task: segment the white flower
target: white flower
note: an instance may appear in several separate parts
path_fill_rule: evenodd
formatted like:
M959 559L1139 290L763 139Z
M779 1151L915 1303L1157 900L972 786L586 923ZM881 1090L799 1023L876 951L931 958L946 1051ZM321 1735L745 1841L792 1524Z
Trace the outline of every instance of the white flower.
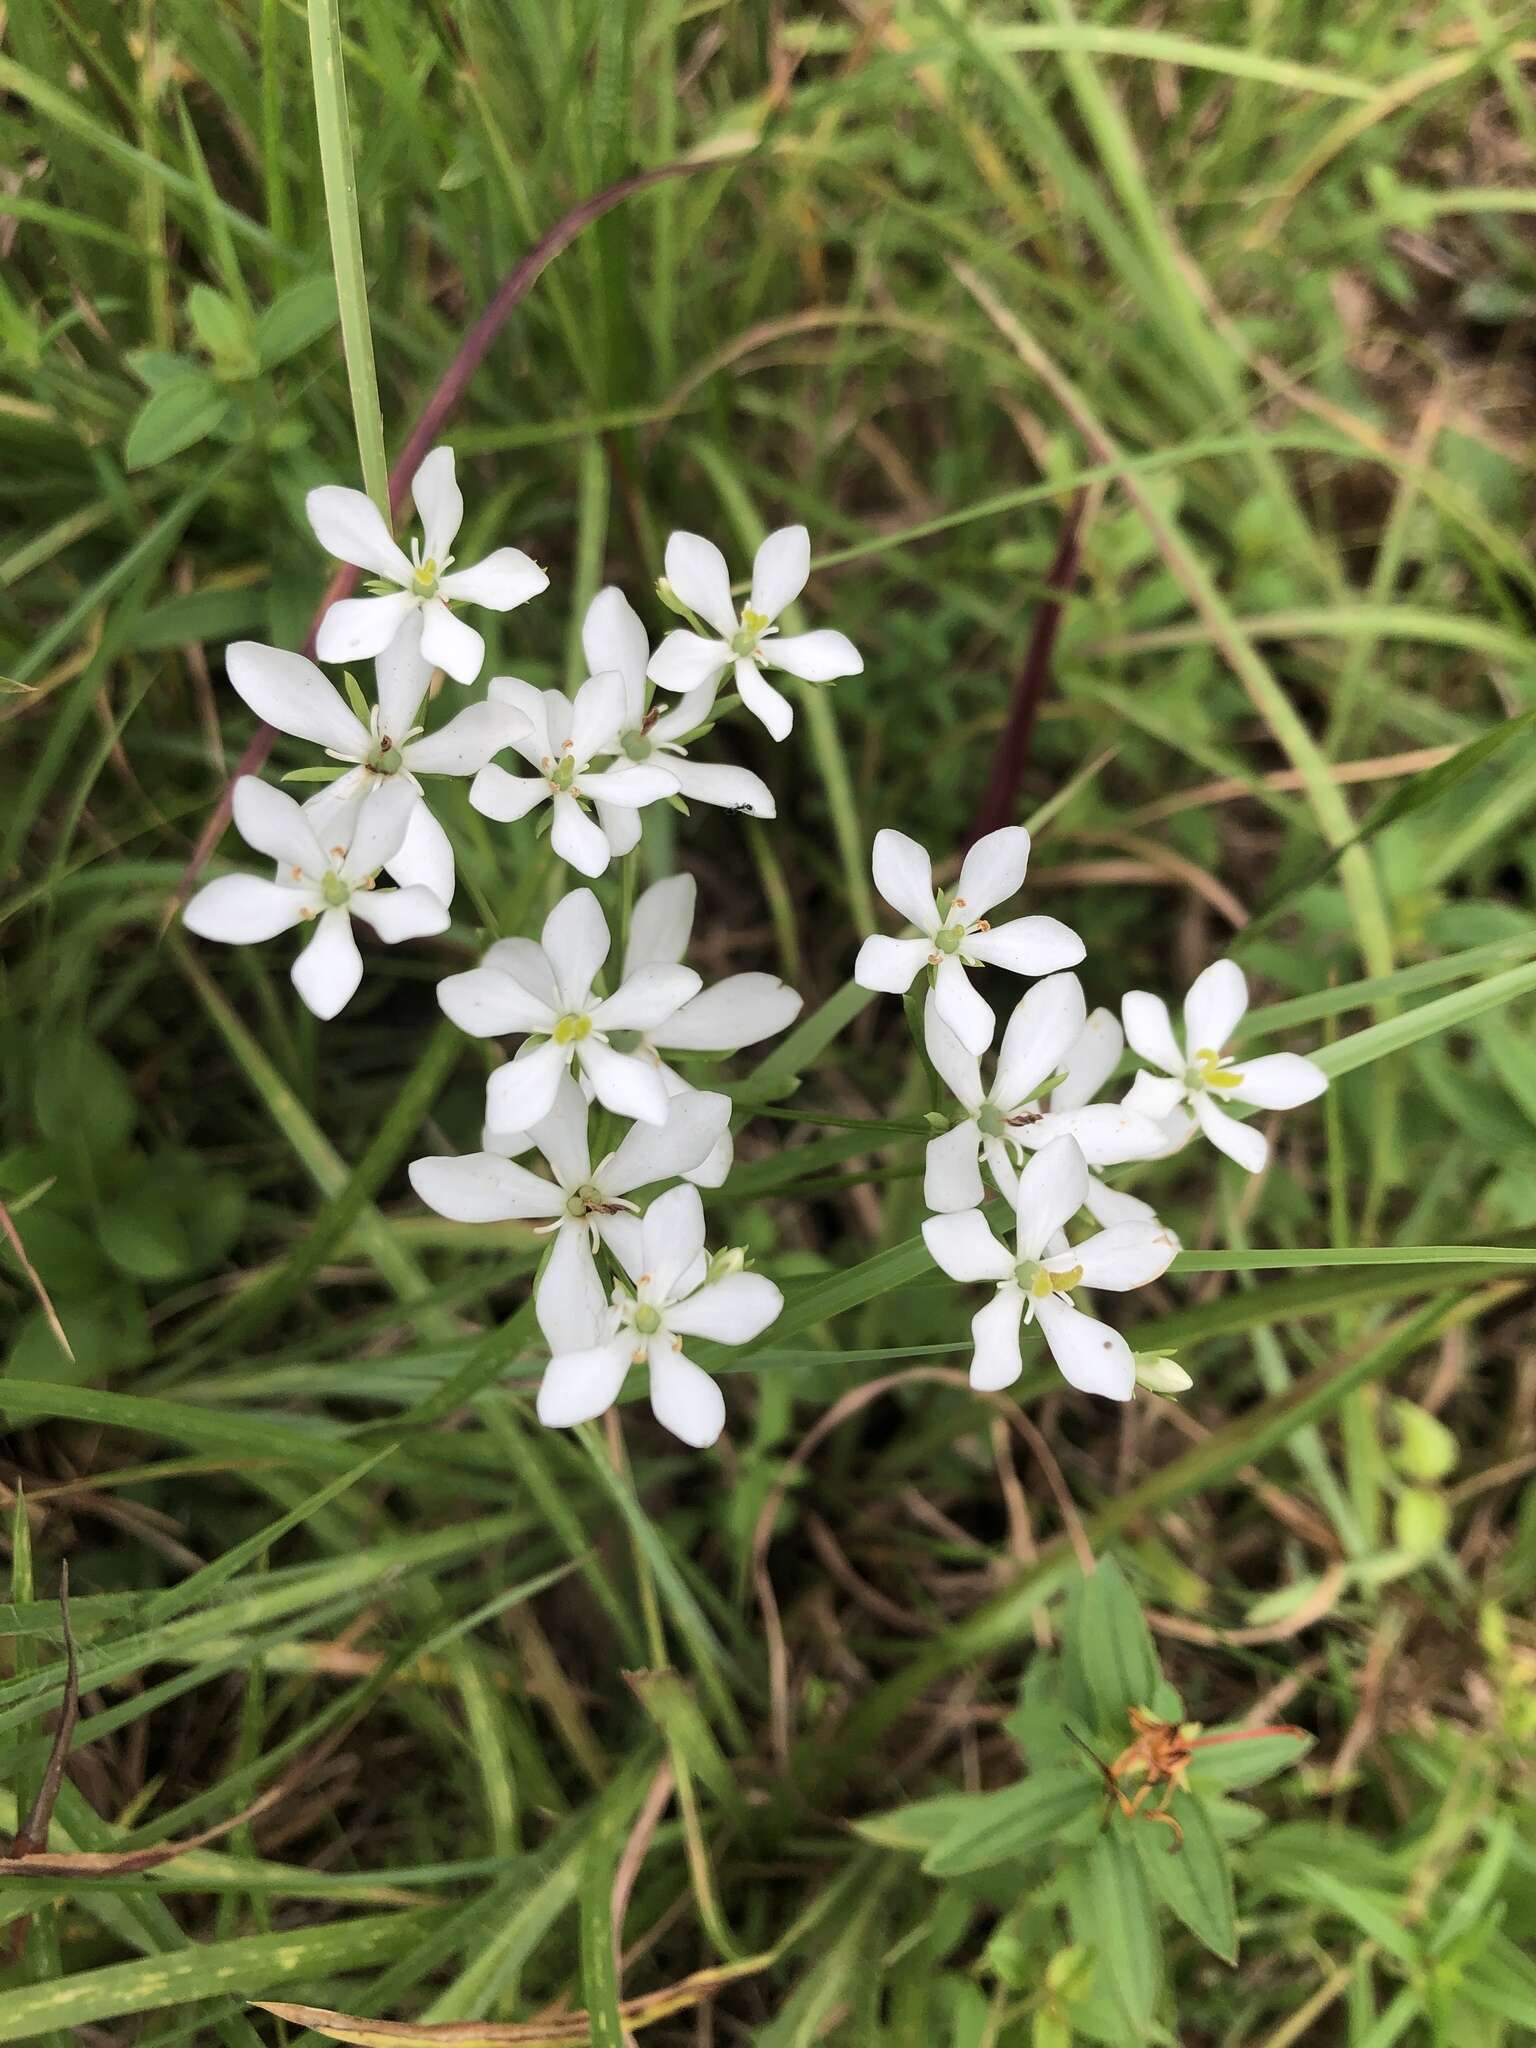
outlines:
M883 898L923 935L916 938L867 937L855 962L854 979L862 988L904 994L925 964L935 967L934 991L938 1013L968 1052L979 1056L991 1044L996 1022L991 1008L970 983L966 968L988 963L1031 978L1073 966L1085 958L1084 944L1075 932L1054 918L1030 915L992 927L985 913L1020 889L1027 869L1031 838L1023 827L1008 827L980 838L965 855L955 892L942 910L935 897L929 855L918 843L896 830L884 829L875 835L872 876Z
M308 817L291 796L248 775L237 780L233 801L234 822L248 845L277 862L276 880L240 873L219 878L203 887L185 907L184 922L197 935L229 943L257 943L303 922L316 922L316 931L291 968L293 984L308 1007L321 1019L332 1019L349 1001L361 979L362 963L350 924L359 917L389 943L445 931L450 919L443 902L423 885L373 892L375 875L398 853L414 800L404 787L364 806L332 845L323 848Z
M633 1253L636 1204L627 1198L637 1189L675 1180L706 1157L728 1126L732 1105L728 1096L692 1090L671 1100L664 1125L634 1123L618 1147L593 1166L588 1139L589 1104L571 1076L562 1074L552 1111L526 1132L503 1137L487 1130L482 1152L456 1157L425 1157L408 1168L412 1187L429 1208L454 1221L472 1223L512 1220L536 1221L555 1238L536 1285L535 1304L542 1324L548 1304L576 1295L602 1309L605 1295L593 1256L599 1241L609 1242L620 1260ZM549 1180L516 1163L516 1155L537 1146L554 1176Z
M614 1403L631 1364L649 1363L651 1407L658 1421L689 1445L702 1449L717 1440L725 1421L724 1401L714 1380L683 1353L684 1340L693 1337L736 1345L751 1341L775 1320L783 1307L781 1291L763 1275L741 1270L739 1254L707 1255L702 1205L696 1188L685 1184L669 1189L649 1205L633 1236L632 1292L616 1286L612 1304L594 1317L584 1301L551 1302L551 1357L537 1396L537 1414L547 1425L568 1427L601 1414Z
M653 1062L670 1094L687 1093L691 1085L661 1057L665 1054L732 1053L786 1029L802 1009L802 997L779 978L766 972L746 972L726 977L695 995L661 1024L641 1031L631 1049ZM653 967L681 962L690 941L696 905L696 885L693 876L682 872L649 886L633 906L623 970L626 979ZM732 1162L732 1141L728 1128L708 1156L686 1175L698 1185L715 1188L724 1182Z
M809 535L802 525L770 533L756 552L749 603L739 616L731 596L728 566L718 547L700 536L682 531L670 535L665 554L665 574L674 595L720 637L713 639L685 629L670 632L651 658L649 678L664 688L688 693L713 684L731 667L742 703L764 724L774 739L782 741L792 729L794 713L789 700L762 676L762 663L814 683L863 672L862 658L844 634L827 628L782 638L773 623L803 590L810 570Z
M259 718L283 732L322 746L333 760L351 765L304 805L323 841L336 836L340 819L389 786L403 786L419 800L411 808L402 845L385 865L401 885L424 885L448 905L456 888L452 842L425 802L420 775L470 776L525 731L525 719L511 706L489 702L471 704L430 735L416 722L433 668L421 652L421 623L413 618L375 661L378 700L366 724L314 664L303 656L245 640L228 648L225 664L233 687Z
M332 484L308 492L306 507L311 526L323 546L339 559L373 572L386 588L371 596L332 603L319 628L315 647L321 661L342 662L375 656L384 650L413 611L422 614L422 651L429 662L465 685L478 678L484 657L483 636L449 611L450 602L463 601L505 613L548 588L548 575L522 551L508 546L496 550L476 565L450 572L451 549L463 519L463 499L456 482L453 449L439 446L425 458L412 481L411 492L424 532L420 545L414 539L409 559L392 537L384 517L366 493Z
M1084 1205L1089 1175L1077 1140L1064 1135L1033 1156L1018 1177L1016 1245L1011 1251L993 1235L980 1209L931 1217L923 1225L924 1240L939 1267L958 1282L995 1282L995 1297L972 1318L973 1353L970 1382L978 1390L996 1390L1012 1384L1021 1373L1020 1324L1037 1321L1058 1369L1074 1388L1121 1401L1131 1398L1136 1382L1134 1353L1121 1334L1074 1306L1069 1297L1077 1286L1123 1291L1149 1283L1164 1272L1179 1248L1176 1236L1154 1220L1114 1224L1074 1246L1064 1236L1064 1226Z
M497 764L484 767L471 785L470 802L484 815L504 824L524 818L542 801L553 803L551 843L558 857L588 876L602 875L612 856L630 850L639 834L620 833L616 844L607 820L676 793L678 783L661 763L636 764L625 759L605 769L594 766L597 758L617 751L626 711L623 679L612 671L588 677L571 700L558 690L540 690L519 678L494 677L488 686L491 700L515 710L525 730L514 746L539 772L533 776L515 776ZM584 804L598 804L598 822L587 815Z
M528 1034L520 1054L494 1071L487 1088L486 1122L494 1131L523 1131L550 1114L562 1075L574 1062L596 1098L617 1114L660 1126L668 1119L668 1092L653 1063L613 1046L611 1035L661 1028L700 987L700 976L681 965L653 965L625 978L611 996L599 997L592 987L611 947L608 927L595 895L585 887L568 893L548 914L538 943L522 937L497 941L478 968L445 978L438 985L439 1003L449 1018L474 1037Z
M979 1160L984 1154L999 1190L1011 1198L1024 1155L1063 1135L1075 1136L1090 1166L1105 1166L1158 1155L1165 1145L1160 1126L1120 1105L1087 1103L1103 1076L1095 1070L1107 1046L1101 1019L1114 1031L1110 1069L1119 1057L1119 1027L1106 1012L1097 1012L1091 1029L1077 976L1062 972L1039 982L1020 1000L1004 1032L990 1087L983 1084L978 1058L968 1052L938 1014L934 992L927 994L924 1017L925 1044L932 1064L967 1115L927 1144L923 1198L932 1211L956 1212L978 1206L984 1197ZM1062 1076L1045 1109L1036 1102L1040 1089L1054 1075ZM1093 1183L1086 1204L1096 1214ZM1152 1214L1138 1202L1134 1211Z
M689 760L680 741L707 720L717 692L717 680L690 691L668 710L646 710L646 673L649 649L645 627L621 591L611 586L599 591L589 606L582 627L583 650L591 674L617 673L624 687L624 714L613 750L621 761L658 766L670 775L682 798L718 806L757 818L770 819L777 815L773 796L761 778L742 767ZM596 814L615 857L631 851L640 838L640 823L634 809L616 809L599 797Z
M1178 1045L1164 1000L1144 991L1130 991L1121 1002L1125 1034L1133 1050L1162 1073L1139 1073L1126 1098L1127 1107L1164 1122L1173 1147L1184 1140L1196 1122L1212 1144L1252 1174L1262 1170L1268 1155L1268 1142L1261 1130L1227 1116L1216 1104L1223 1098L1274 1110L1296 1107L1325 1092L1328 1077L1311 1060L1285 1052L1237 1062L1222 1053L1248 1007L1248 989L1242 970L1228 959L1206 967L1189 989L1183 1006L1184 1047Z

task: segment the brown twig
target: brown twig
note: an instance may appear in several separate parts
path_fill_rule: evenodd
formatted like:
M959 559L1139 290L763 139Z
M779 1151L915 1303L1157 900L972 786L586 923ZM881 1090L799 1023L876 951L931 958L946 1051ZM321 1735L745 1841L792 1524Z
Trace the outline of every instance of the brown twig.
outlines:
M7 1206L0 1199L0 1230L8 1241L37 1300L53 1335L67 1358L74 1364L75 1355L45 1284L27 1254L23 1241Z
M6 1863L22 1866L28 1861L41 1861L78 1717L78 1661L70 1622L68 1560L61 1562L59 1592L60 1621L66 1662L66 1673L62 1708L45 1768L29 1813L14 1837ZM10 1945L12 1961L19 1962L24 1952L31 1914L21 1915L11 1928Z

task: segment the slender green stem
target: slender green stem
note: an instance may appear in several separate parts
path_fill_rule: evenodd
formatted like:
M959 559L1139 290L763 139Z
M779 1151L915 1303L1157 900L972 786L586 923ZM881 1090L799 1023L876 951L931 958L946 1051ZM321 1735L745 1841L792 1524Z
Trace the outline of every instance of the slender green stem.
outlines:
M385 517L389 517L387 461L367 299L342 52L338 0L308 0L312 79L324 188L341 327L364 488Z

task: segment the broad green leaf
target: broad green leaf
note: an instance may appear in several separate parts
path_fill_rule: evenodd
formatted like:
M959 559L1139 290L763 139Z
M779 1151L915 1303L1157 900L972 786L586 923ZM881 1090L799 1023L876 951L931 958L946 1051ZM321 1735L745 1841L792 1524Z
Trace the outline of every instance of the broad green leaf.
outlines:
M1149 1707L1161 1678L1152 1639L1136 1599L1114 1557L1100 1557L1094 1571L1076 1584L1070 1596L1063 1633L1065 1655L1081 1676L1096 1727L1129 1736L1128 1718L1132 1707Z
M1153 2032L1163 1979L1162 1949L1155 1903L1142 1873L1136 1852L1117 1830L1100 1833L1086 1857L1068 1873L1067 1897L1074 1941L1094 1955L1092 2006L1107 2006L1121 2020L1130 2043L1144 2043Z
M38 1052L33 1084L33 1102L38 1124L46 1138L63 1143L82 1143L100 1160L121 1147L134 1127L138 1111L127 1080L117 1062L92 1039L77 1033L63 1032L44 1041Z
M200 342L221 373L228 375L246 375L255 369L256 361L243 314L226 296L206 284L196 284L188 295L187 314Z
M135 416L124 442L123 463L130 472L151 468L201 442L219 426L229 412L231 402L225 391L209 377L178 378L152 394Z
M1102 1798L1102 1790L1086 1766L1064 1763L1033 1773L1016 1785L982 1797L972 1812L924 1859L923 1868L930 1875L951 1876L1026 1857L1050 1842L1059 1831Z
M1255 1785L1299 1763L1313 1745L1313 1737L1300 1731L1293 1733L1249 1734L1239 1728L1218 1727L1201 1731L1205 1738L1239 1735L1241 1740L1212 1742L1211 1746L1197 1748L1188 1766L1187 1781L1192 1790L1231 1791Z
M1152 1890L1210 1951L1228 1963L1236 1962L1238 1944L1231 1874L1224 1849L1200 1800L1191 1796L1176 1797L1169 1810L1184 1831L1181 1845L1171 1829L1145 1817L1128 1823L1120 1832L1129 1834Z
M975 1821L981 1809L997 1795L956 1793L939 1795L854 1822L854 1833L882 1847L924 1853L934 1849L962 1827Z
M303 281L280 294L256 319L253 337L261 367L267 370L289 359L334 327L339 316L334 280L327 276Z

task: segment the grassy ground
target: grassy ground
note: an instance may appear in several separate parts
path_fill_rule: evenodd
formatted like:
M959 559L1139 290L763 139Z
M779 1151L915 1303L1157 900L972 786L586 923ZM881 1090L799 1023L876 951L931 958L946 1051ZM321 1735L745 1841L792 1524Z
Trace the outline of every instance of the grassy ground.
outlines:
M748 543L762 521L810 525L820 603L867 660L782 749L732 742L778 792L776 827L697 817L646 857L698 869L713 967L777 966L820 1012L869 926L866 844L882 822L955 845L973 821L1066 521L1082 552L1014 818L1049 806L1031 886L1087 937L1089 1000L1184 982L1231 943L1298 1046L1421 1020L1287 1125L1272 1174L1162 1169L1158 1203L1197 1258L1157 1289L1156 1324L1196 1377L1188 1399L1112 1413L1035 1374L1021 1392L1096 1548L1116 1553L1191 1715L1300 1722L1317 1746L1248 1802L1268 1829L1233 1841L1242 1963L1229 1969L1165 1915L1167 1989L1147 1999L1180 2043L1492 2041L1536 2032L1535 1801L1536 1389L1528 1295L1536 1210L1529 733L1509 723L1536 702L1530 536L1536 100L1518 9L1488 4L971 5L374 4L344 10L364 260L391 455L505 271L569 208L631 170L719 146L731 160L626 201L575 238L511 318L453 422L476 540L513 536L551 569L552 593L504 623L488 664L556 685L581 673L573 621L604 578L643 596L673 524ZM476 905L517 930L547 884L463 806L460 921L441 944L374 961L360 1002L322 1033L291 999L284 955L199 947L161 929L169 897L252 726L221 674L229 638L300 642L323 585L302 493L358 469L334 309L304 10L281 0L13 0L5 17L0 564L1 1192L74 1346L67 1364L14 1254L0 1265L15 1630L0 1688L0 1833L28 1811L65 1684L54 1589L70 1561L81 1715L48 1846L109 1854L185 1838L281 1793L231 1833L158 1869L1 1880L0 2040L248 2044L285 2038L247 1999L292 1999L390 2019L523 2021L590 2010L593 2041L622 2039L617 2004L717 1968L647 2040L991 2045L1165 2037L1073 1974L1116 1937L1072 1861L940 1876L848 1824L920 1796L1009 1784L1020 1764L1002 1724L1077 1571L1039 1454L943 1371L965 1362L962 1304L916 1249L919 1144L821 1123L923 1106L896 1004L780 1065L803 1089L743 1133L732 1219L791 1297L770 1348L729 1381L729 1441L700 1460L627 1410L623 1453L533 1423L527 1237L441 1225L410 1197L403 1162L473 1137L482 1049L434 1026L433 981L476 949Z

